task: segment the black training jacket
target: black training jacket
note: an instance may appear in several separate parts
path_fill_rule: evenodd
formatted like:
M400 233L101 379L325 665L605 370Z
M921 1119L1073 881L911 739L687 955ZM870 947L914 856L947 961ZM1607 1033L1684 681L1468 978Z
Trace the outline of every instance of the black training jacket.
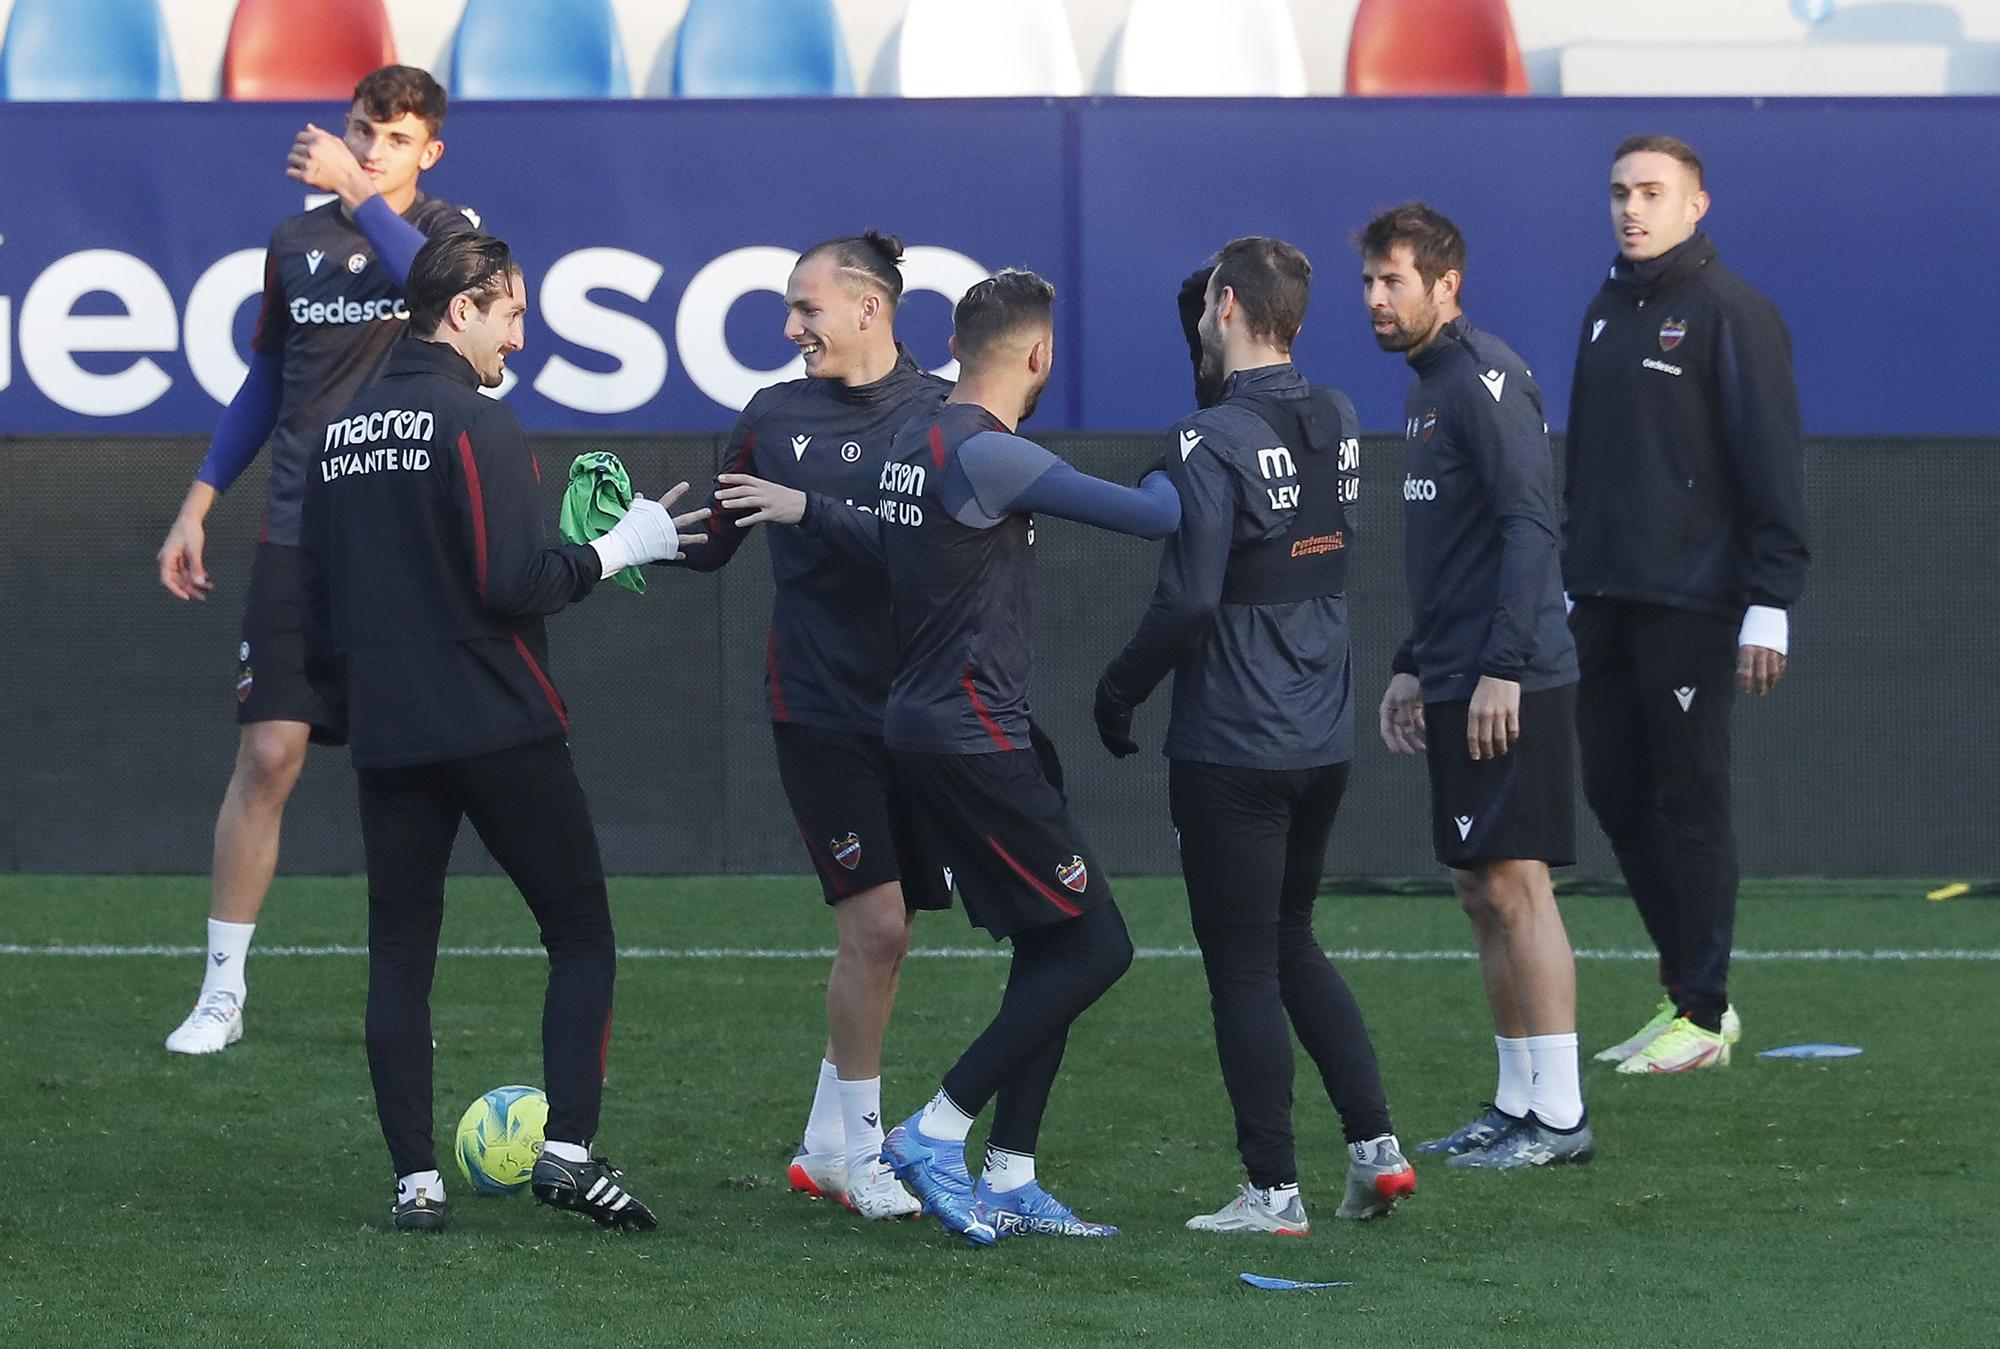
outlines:
M1573 383L1566 445L1564 577L1569 594L1662 604L1721 615L1739 615L1748 604L1789 608L1802 593L1807 567L1802 428L1789 333L1774 305L1721 263L1709 238L1699 234L1656 260L1616 264L1583 320Z
M567 713L551 679L543 618L585 595L601 576L593 548L556 542L537 488L541 471L510 407L481 396L471 365L447 345L406 337L394 347L381 375L321 431L310 463L304 509L304 569L309 670L337 704L344 698L353 761L358 768L384 768L463 758L568 733Z

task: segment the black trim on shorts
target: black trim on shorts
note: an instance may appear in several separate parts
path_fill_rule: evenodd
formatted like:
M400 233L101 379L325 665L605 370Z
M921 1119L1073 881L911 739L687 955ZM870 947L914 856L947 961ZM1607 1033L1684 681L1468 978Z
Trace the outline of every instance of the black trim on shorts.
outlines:
M303 612L302 561L298 547L260 541L253 560L239 640L235 681L237 723L243 725L276 721L294 721L309 724L312 744L339 745L347 743L345 719L307 678Z
M1472 760L1466 742L1469 699L1424 703L1434 853L1447 866L1461 870L1497 860L1540 860L1551 866L1572 865L1576 858L1575 684L1522 694L1520 710L1521 735L1509 752L1494 760Z
M858 733L776 721L772 727L779 773L792 813L829 905L888 883L900 883L906 910L942 910L951 907L951 891L930 832L920 827L881 739Z

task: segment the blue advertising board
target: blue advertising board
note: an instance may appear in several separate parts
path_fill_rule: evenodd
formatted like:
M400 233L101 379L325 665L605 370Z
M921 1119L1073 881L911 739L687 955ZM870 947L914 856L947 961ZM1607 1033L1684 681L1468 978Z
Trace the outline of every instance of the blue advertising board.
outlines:
M1372 344L1360 307L1353 235L1376 208L1420 197L1456 218L1470 242L1466 303L1474 322L1501 334L1533 365L1560 429L1580 317L1612 254L1606 187L1610 149L1628 133L1658 129L1686 137L1704 153L1715 203L1708 222L1725 260L1775 299L1791 324L1808 429L1818 435L1989 435L2000 431L1982 326L2000 304L2000 280L1986 263L2000 186L1965 157L2000 133L2000 100L1131 100L466 103L453 110L427 191L473 208L526 262L537 303L506 395L530 428L646 431L725 427L755 387L796 370L778 294L796 249L869 226L900 233L912 247L902 335L927 366L948 369L949 302L974 277L1001 266L1034 267L1059 285L1058 369L1038 425L1127 430L1168 424L1189 402L1188 365L1172 302L1181 276L1232 235L1275 232L1303 247L1316 263L1315 303L1297 352L1308 373L1348 389L1371 430L1399 427L1405 372ZM306 202L281 170L293 133L308 120L336 124L337 106L196 104L0 105L0 434L206 432L240 379L271 225Z

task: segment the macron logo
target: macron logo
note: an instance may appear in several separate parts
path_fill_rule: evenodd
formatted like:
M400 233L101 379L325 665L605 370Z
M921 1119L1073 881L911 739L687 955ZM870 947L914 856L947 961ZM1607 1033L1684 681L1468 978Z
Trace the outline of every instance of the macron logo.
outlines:
M318 268L324 260L325 254L323 250L310 250L305 255L306 260L310 274L316 275Z
M1673 690L1674 696L1684 712L1689 712L1696 690L1693 686L1683 686Z
M1179 450L1180 456L1184 462L1202 441L1203 437L1200 433L1192 430L1185 430L1180 433L1179 442Z
M1501 400L1503 390L1506 377L1504 373L1496 370L1490 370L1479 376L1481 381L1496 402Z
M1475 818L1469 815L1455 817L1455 823L1462 841L1467 840Z
M1599 319L1594 321L1590 338L1590 342L1594 344L1598 339L1606 325L1607 321L1604 319Z
M803 455L812 438L810 435L800 436L796 435L791 438L791 443L795 456L795 460L802 460Z

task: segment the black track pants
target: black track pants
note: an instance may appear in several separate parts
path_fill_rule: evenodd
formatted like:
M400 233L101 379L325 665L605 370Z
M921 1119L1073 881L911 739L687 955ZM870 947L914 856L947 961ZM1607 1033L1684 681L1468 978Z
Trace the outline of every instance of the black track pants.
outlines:
M1609 839L1659 957L1661 979L1683 1013L1712 1021L1724 1008L1738 886L1737 843L1731 818L1730 719L1736 688L1737 620L1665 606L1585 599L1577 603L1571 617L1581 671L1577 700L1577 724L1585 797Z
M414 767L360 770L360 810L369 881L369 983L366 1016L367 1050L380 1121L397 1175L437 1168L432 1129L432 1035L428 1002L436 963L447 867L461 819L467 819L531 906L550 960L542 1024L544 1086L549 1102L547 1138L586 1145L597 1131L612 1004L615 959L614 938L598 847L588 807L564 741L552 739L480 756Z
M1195 935L1203 953L1223 1079L1235 1114L1238 1148L1252 1184L1263 1187L1298 1181L1292 1122L1294 1065L1292 1033L1315 1063L1350 1143L1393 1132L1377 1061L1357 1002L1313 933L1313 911L1330 833L1349 773L1346 763L1299 771L1269 771L1175 761L1170 766L1170 799Z
M1130 966L1134 949L1115 903L1107 901L1072 919L1015 933L1011 969L998 1014L944 1077L943 1089L963 1110L975 1115L997 1095L990 1145L1014 1152L1033 1155L1050 1090L1063 1058L1069 1028Z

